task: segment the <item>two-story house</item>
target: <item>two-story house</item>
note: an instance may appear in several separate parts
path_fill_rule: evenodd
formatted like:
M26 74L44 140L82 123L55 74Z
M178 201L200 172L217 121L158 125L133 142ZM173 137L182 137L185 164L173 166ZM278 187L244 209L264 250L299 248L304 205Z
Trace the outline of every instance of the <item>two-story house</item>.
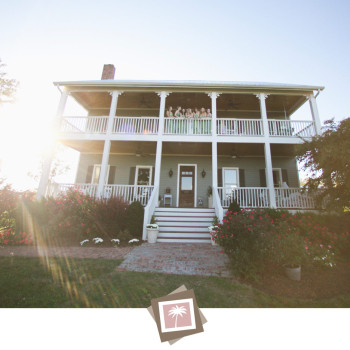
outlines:
M145 225L154 213L157 217L160 227L159 241L188 241L209 240L208 229L213 216L222 219L224 211L234 198L242 208L280 208L297 210L314 209L314 199L301 191L294 149L296 145L320 132L321 126L315 98L324 87L317 86L265 83L198 81L144 81L114 80L114 66L105 64L101 81L74 81L53 83L62 91L56 118L57 141L80 152L80 157L75 184L61 184L49 183L51 156L45 163L38 191L38 197L54 195L72 186L92 196L101 197L122 196L128 203L138 199L145 207ZM68 116L64 111L68 96L78 102L87 111L85 116ZM292 120L292 114L308 101L310 105L310 117L303 120Z

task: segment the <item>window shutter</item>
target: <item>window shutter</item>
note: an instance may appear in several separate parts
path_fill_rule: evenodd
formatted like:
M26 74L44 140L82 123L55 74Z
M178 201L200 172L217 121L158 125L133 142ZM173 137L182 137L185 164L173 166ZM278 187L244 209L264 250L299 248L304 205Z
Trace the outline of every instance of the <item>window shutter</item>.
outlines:
M87 171L85 183L87 183L91 184L92 180L93 168L95 167L92 165L90 166L88 166Z
M218 183L218 187L222 187L223 186L222 181L222 168L218 168L217 175Z
M129 185L134 185L135 183L135 177L136 167L130 167L129 181Z
M240 182L239 186L241 187L245 187L245 173L244 169L239 169L239 182Z
M155 171L155 167L152 167L152 176L151 185L154 186Z
M108 180L108 184L114 184L115 182L115 178L116 166L110 166Z
M287 182L285 183L289 186L288 176L288 172L287 169L282 169L282 182Z
M266 187L266 176L265 169L261 169L259 170L260 180L260 187Z

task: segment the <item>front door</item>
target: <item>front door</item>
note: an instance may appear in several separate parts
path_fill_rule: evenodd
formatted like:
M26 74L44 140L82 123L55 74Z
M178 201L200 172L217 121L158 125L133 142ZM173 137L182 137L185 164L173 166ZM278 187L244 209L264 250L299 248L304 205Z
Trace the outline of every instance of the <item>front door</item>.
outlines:
M180 166L179 187L179 207L190 207L190 208L194 207L195 183L195 166Z

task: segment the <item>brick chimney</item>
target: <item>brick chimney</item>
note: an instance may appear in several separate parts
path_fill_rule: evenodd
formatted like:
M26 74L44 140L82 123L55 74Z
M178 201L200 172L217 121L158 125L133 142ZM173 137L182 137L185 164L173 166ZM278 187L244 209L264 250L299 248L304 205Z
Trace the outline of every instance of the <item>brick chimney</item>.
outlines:
M115 72L115 68L113 64L104 64L103 70L101 78L101 80L113 80L114 78Z

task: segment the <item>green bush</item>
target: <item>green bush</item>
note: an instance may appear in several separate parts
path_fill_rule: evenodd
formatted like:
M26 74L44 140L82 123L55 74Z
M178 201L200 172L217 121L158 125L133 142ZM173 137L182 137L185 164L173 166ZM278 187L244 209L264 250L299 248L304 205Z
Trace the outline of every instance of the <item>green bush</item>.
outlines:
M233 213L237 212L241 212L241 209L239 205L236 200L233 199L229 206L228 211Z
M125 244L127 243L133 238L129 231L126 229L121 231L120 231L118 235L118 240L119 238L120 242Z
M111 241L110 240L117 237L118 233L126 228L126 219L128 203L121 198L117 197L113 197L108 199L103 199L97 202L95 217L96 217L96 224L98 227L101 237L105 240Z
M262 270L265 262L269 255L271 241L271 237L274 233L272 224L273 220L263 211L246 211L242 209L240 212L233 212L229 210L226 214L222 224L220 224L217 233L217 243L222 246L224 250L228 255L235 274L246 277L251 277Z
M142 205L139 201L134 201L136 202L131 203L127 209L126 214L126 228L130 233L133 238L137 238L141 240L142 238L143 227L144 209Z

